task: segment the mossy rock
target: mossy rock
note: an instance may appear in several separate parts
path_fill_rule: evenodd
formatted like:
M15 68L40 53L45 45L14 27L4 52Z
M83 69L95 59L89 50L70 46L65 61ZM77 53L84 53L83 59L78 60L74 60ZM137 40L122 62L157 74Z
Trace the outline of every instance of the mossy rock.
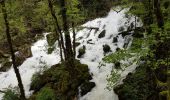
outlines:
M104 53L107 53L111 51L111 49L109 45L105 44L104 46L103 44L103 49Z
M87 82L83 83L80 87L81 91L81 96L85 95L86 94L92 90L95 86L95 83L93 82Z
M4 72L8 71L11 67L12 66L12 62L10 61L8 60L10 59L5 58L1 58L3 59L0 59L1 66L0 67L0 72Z
M51 33L46 35L47 41L49 46L53 46L56 41L58 37L58 35L57 37L55 33Z
M40 73L35 73L32 77L31 81L30 90L34 90L34 92L36 92L40 90L44 85L45 87L46 82L47 84L49 80L49 78L44 76L45 75L40 75Z
M103 30L98 36L98 38L102 38L105 37L106 31L107 30Z
M115 87L114 88L115 93L118 95L119 99L120 100L158 100L160 99L155 99L155 97L159 98L159 95L158 97L159 92L157 91L156 90L156 84L152 83L154 82L154 79L150 71L147 71L147 65L143 64L145 65L139 65L141 66L137 67L135 73L129 73L123 81L123 84L119 85Z
M18 48L20 49L18 50L21 56L24 56L22 57L27 58L32 57L31 45L26 44L24 45Z
M6 54L2 51L0 49L0 59L3 58L9 58L10 56L10 54Z
M33 76L31 86L32 90L34 90L34 93L30 100L36 100L34 99L38 97L37 96L41 94L43 88L48 87L54 90L55 92L55 97L58 98L53 100L73 100L78 94L78 87L85 82L87 82L91 79L92 79L91 75L89 74L89 70L87 65L79 63L81 62L77 60L74 61L75 65L75 66L72 71L76 72L74 73L76 74L71 77L68 67L65 66L65 62L63 62L60 64L53 65L51 68L43 72L43 74L38 74ZM50 98L49 100L51 100Z
M49 47L48 50L48 52L46 53L51 54L55 49L55 47Z
M78 50L78 54L77 58L80 58L85 54L86 50L85 52L86 48L84 45Z
M57 100L56 96L55 95L55 90L54 90L49 87L46 87L42 88L38 94L37 93L36 100Z

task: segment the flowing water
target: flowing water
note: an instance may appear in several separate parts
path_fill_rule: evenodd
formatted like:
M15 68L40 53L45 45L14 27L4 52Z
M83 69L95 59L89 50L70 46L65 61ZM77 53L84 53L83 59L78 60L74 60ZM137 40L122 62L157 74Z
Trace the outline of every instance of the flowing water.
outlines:
M98 27L99 29L98 31L86 29L81 29L83 30L78 31L76 35L77 41L81 43L77 48L77 52L78 54L78 49L82 47L83 45L86 46L86 52L82 58L78 59L83 63L88 65L93 78L91 81L96 83L96 85L92 90L92 91L88 93L84 96L79 98L81 100L118 100L118 98L114 91L110 91L106 89L107 83L107 79L106 81L107 76L111 73L111 71L114 67L113 68L113 64L106 64L106 66L99 68L99 64L104 56L103 47L106 44L110 46L112 52L115 52L117 47L122 48L124 48L123 47L125 40L121 35L118 35L118 30L120 26L124 26L124 24L127 24L127 18L125 18L125 14L126 10L124 10L119 13L117 13L111 10L107 16L103 18L98 18L94 20L88 22L83 25L85 27ZM44 33L44 38L43 38L39 40L35 43L33 45L31 48L33 56L27 59L19 68L21 76L23 81L24 87L26 94L27 97L31 95L32 91L29 91L31 80L32 75L36 72L40 71L44 69L44 66L50 66L56 64L60 62L60 54L57 42L55 43L56 47L55 51L51 54L47 54L47 49L48 45L45 36L49 33ZM14 87L18 85L17 80L13 69L12 67L9 71L0 73L0 90L2 90L9 87ZM128 72L132 71L136 68L132 66L128 68L127 69L127 70L123 72L122 77L127 75ZM98 35L104 30L106 30L106 35L102 38L98 38ZM117 43L113 43L113 37L117 37L118 38L118 42ZM133 21L134 19L132 16L129 23ZM2 98L3 94L0 94L0 99ZM126 26L125 29L127 28Z

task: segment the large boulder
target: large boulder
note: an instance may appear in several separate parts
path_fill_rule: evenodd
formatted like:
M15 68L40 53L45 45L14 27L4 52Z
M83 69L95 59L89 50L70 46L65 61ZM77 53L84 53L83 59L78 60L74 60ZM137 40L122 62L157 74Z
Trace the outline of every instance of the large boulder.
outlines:
M81 58L85 53L86 47L83 45L78 51L78 56L76 57Z
M105 37L106 31L107 30L103 30L98 36L98 38L102 38Z
M20 47L19 48L17 52L15 53L16 59L16 65L19 66L24 62L27 58L32 57L32 53L30 45L26 44Z

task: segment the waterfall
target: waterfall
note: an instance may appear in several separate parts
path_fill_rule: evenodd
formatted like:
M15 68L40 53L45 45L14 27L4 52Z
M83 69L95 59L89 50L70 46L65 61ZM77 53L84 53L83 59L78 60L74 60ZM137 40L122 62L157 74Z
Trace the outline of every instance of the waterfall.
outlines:
M125 14L126 10L122 10L120 13L116 13L112 9L107 16L103 18L98 18L94 20L88 22L81 26L88 27L96 27L100 29L96 31L85 28L77 32L76 36L77 42L80 42L80 44L76 49L78 54L79 47L80 49L83 45L86 46L86 53L81 58L77 58L82 62L80 63L87 64L89 67L90 72L92 75L92 82L95 82L96 86L92 89L92 91L88 93L84 96L79 98L81 100L118 100L118 98L114 91L110 91L106 89L107 82L106 78L110 75L111 71L114 67L113 68L113 64L106 64L106 66L99 68L99 63L102 62L102 58L104 57L103 46L104 45L106 44L110 46L112 52L107 53L109 54L112 53L116 51L116 48L123 48L123 47L125 40L121 35L118 35L118 29L119 27L124 25L124 24L127 20L127 18L125 18ZM32 91L29 91L31 80L32 75L37 72L42 70L44 66L51 66L60 62L60 57L58 44L56 41L56 48L53 52L52 54L47 54L47 48L48 44L46 39L46 35L49 33L44 33L44 38L41 39L34 43L31 48L33 56L25 60L24 62L19 68L27 98L31 95ZM2 90L9 87L14 87L18 85L18 84L13 68L11 67L10 71L0 73L0 90ZM102 38L98 38L99 34L104 30L105 30L105 36ZM117 43L113 43L113 37L117 37L118 41ZM0 94L0 99L2 98L3 94ZM134 68L130 69L134 71ZM90 41L90 43L87 42ZM128 73L124 74L125 75Z

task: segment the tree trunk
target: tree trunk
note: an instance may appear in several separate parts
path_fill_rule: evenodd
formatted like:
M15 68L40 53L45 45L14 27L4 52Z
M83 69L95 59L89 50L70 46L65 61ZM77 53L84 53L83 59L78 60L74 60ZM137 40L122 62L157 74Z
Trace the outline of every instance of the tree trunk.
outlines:
M157 21L158 27L163 29L164 23L164 22L161 10L160 5L160 0L154 0L154 11L157 18Z
M67 14L66 16L67 9L65 5L65 0L60 0L61 11L63 23L63 30L65 34L65 40L66 52L66 56L65 60L67 61L67 66L70 67L68 66L73 67L74 65L73 63L74 59L73 61L74 56L73 58L74 55L73 54L71 41L70 36L69 29L67 21Z
M73 34L73 49L74 59L76 56L76 42L75 44L76 38L76 34L74 26L74 22L72 22L72 26Z
M58 30L60 38L61 39L60 44L64 52L64 56L66 59L66 49L65 49L63 37L61 29L58 23L58 20L56 15L55 14L54 9L53 11L53 6L51 0L48 0L48 4L51 14L55 21L55 23L57 27L58 28L54 27ZM57 35L57 30L56 33Z
M6 31L7 40L9 45L9 47L11 54L13 66L15 72L18 82L18 87L19 85L21 95L20 96L21 100L26 100L25 95L24 89L21 78L19 71L16 65L15 56L14 51L12 45L11 37L9 31L10 27L9 29L9 23L7 19L7 14L5 6L5 4L4 0L2 2L1 0L2 10L2 11L5 23Z

